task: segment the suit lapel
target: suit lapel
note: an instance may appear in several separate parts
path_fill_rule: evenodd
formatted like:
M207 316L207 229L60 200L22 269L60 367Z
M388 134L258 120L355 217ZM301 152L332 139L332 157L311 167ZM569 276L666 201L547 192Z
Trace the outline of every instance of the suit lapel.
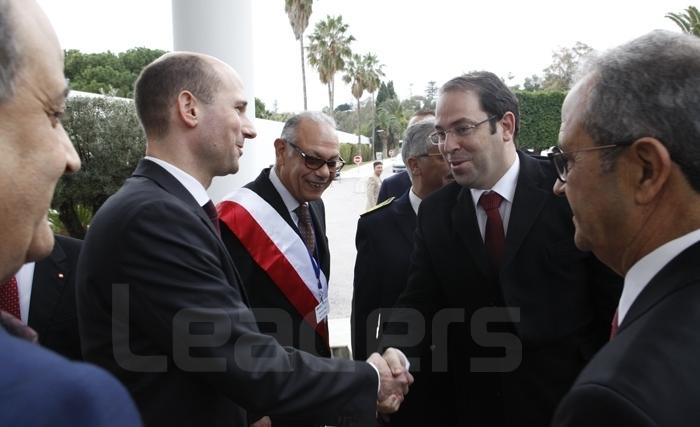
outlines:
M668 295L688 284L700 281L700 270L697 266L698 259L700 259L700 242L689 247L673 259L656 274L642 291L634 302L620 325L618 333L645 314Z
M506 234L506 244L502 267L506 266L512 261L547 200L552 194L551 183L546 183L545 177L540 168L537 161L525 154L518 152L520 160L520 170Z
M451 214L452 220L456 234L468 250L472 258L485 277L492 277L494 273L490 259L486 251L478 226L475 209L472 197L471 192L468 188L461 188L458 194L456 204L453 206Z
M70 266L68 262L67 256L56 239L54 247L50 255L45 260L36 263L33 278L28 320L29 326L42 331L51 325L53 314L63 292L66 278L70 272Z
M167 192L176 197L189 207L192 212L200 218L200 219L215 237L220 250L219 252L222 257L222 265L229 280L231 285L237 288L241 294L242 298L246 305L249 305L248 298L240 276L228 251L216 230L204 210L197 202L189 191L173 176L158 164L142 158L132 176L135 177L143 177L153 181Z

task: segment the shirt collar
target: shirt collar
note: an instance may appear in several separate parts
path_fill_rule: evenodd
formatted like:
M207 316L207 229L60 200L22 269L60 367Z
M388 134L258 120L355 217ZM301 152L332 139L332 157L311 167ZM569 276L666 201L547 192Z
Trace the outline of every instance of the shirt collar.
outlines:
M269 178L273 186L278 193L281 197L286 207L290 213L295 211L294 210L302 204L294 198L281 181L276 173L274 165L272 168L270 168Z
M412 186L409 191L409 198L411 206L416 215L418 214L418 210L420 205L422 201L422 199L415 194Z
M514 195L516 189L520 166L519 156L516 154L514 162L504 175L502 176L492 188L487 190L483 189L470 189L475 207L477 206L479 199L484 192L490 191L494 191L500 195L506 202L513 203Z
M648 284L655 275L667 264L680 253L700 240L700 229L698 229L662 245L640 259L630 268L625 277L623 289L618 308L618 323L621 324L623 319L638 296Z
M150 156L145 156L145 159L153 162L162 167L183 185L187 190L195 199L200 206L204 206L210 199L203 185L193 177L181 169L161 159Z

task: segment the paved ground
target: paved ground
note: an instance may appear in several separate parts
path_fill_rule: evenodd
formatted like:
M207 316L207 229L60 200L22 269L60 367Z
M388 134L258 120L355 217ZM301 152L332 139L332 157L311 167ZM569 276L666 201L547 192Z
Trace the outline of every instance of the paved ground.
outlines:
M355 236L358 216L365 211L366 203L366 181L372 171L372 164L368 163L359 167L342 171L340 179L333 182L323 195L326 211L326 219L327 233L331 255L331 270L329 288L329 298L331 306L330 321L331 346L350 345L350 330L349 319L351 311L352 289L354 265L356 255L355 242ZM391 175L391 160L386 160L383 167L386 172L382 175L382 179Z

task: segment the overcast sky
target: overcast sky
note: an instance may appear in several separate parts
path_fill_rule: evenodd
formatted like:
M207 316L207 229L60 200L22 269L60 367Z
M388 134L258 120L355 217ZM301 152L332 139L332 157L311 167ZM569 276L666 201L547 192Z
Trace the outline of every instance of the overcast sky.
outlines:
M552 51L560 47L569 47L579 40L601 51L658 28L677 31L676 24L664 17L667 12L682 12L693 0L590 0L586 1L550 0L503 0L490 2L450 0L316 0L306 36L312 31L315 23L329 15L342 15L356 41L351 46L358 53L374 52L385 66L386 78L392 80L400 97L423 94L428 81L433 80L439 84L465 71L480 69L492 71L503 77L514 76L508 84L518 84L531 74L540 74L551 61ZM121 51L141 46L172 51L171 1L164 0L38 0L55 26L63 48L80 50L84 52ZM297 111L303 109L299 46L292 33L282 0L252 0L255 81L254 94L272 108L276 101L279 111ZM327 93L316 72L307 66L307 81L310 109L320 109L327 105ZM354 101L347 88L337 75L335 104Z

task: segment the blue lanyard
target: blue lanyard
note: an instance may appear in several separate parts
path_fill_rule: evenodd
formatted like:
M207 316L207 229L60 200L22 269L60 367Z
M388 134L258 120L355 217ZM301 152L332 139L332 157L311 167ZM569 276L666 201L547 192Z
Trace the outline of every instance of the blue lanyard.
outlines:
M317 284L320 296L322 302L324 301L324 297L323 288L322 284L320 280L320 273L321 271L319 263L311 253L312 252L308 251L310 258L317 280Z

